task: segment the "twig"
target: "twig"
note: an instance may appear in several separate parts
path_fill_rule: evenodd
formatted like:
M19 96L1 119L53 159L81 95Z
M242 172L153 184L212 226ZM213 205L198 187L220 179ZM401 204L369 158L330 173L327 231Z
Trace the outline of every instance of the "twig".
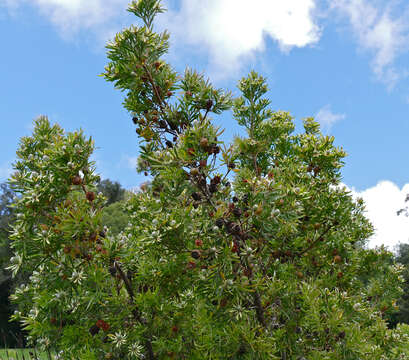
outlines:
M210 110L211 109L206 109L206 112L203 118L202 117L202 122L204 122Z

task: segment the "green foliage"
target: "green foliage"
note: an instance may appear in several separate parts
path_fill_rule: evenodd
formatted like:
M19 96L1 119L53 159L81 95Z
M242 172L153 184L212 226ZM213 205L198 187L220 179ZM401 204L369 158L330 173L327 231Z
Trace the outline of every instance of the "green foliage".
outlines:
M40 352L34 349L20 349L15 348L11 349L0 349L0 360L10 360L14 359L19 360L19 359L28 360L48 360L53 359L53 354L49 354L45 352Z
M154 16L162 10L158 1L142 0L131 4L130 10L142 19L146 26L127 28L108 45L109 62L104 77L126 92L125 106L131 113L141 139L139 170L149 172L153 181L124 203L129 222L120 237L103 232L103 197L94 194L98 179L89 160L94 144L80 132L66 134L57 126L51 126L46 118L37 119L32 137L22 139L12 181L15 191L21 195L15 206L17 217L12 236L15 253L10 269L15 273L24 270L33 271L28 283L16 290L13 299L20 305L14 319L24 322L33 343L62 350L64 358L91 359L346 359L409 359L407 326L389 330L384 319L394 308L394 301L400 294L401 267L390 264L391 254L383 249L367 250L361 246L374 231L364 214L364 202L355 200L340 184L340 172L345 152L333 145L334 138L322 135L313 119L305 119L305 133L294 134L294 124L289 113L270 110L265 79L253 72L238 83L242 96L232 102L230 94L214 89L210 82L189 69L181 77L161 58L167 50L168 34L156 34L151 27ZM219 141L221 130L214 126L211 117L232 107L236 121L247 128L248 137L236 139L231 146Z
M109 230L109 234L113 236L118 235L123 231L128 224L129 218L128 214L124 211L124 201L119 201L112 204L103 208L102 213L102 217L101 221Z
M158 13L162 13L166 10L161 6L161 2L157 0L147 0L143 1L137 0L133 0L128 7L128 11L132 12L136 16L140 18L146 25L150 30L152 27L154 18Z

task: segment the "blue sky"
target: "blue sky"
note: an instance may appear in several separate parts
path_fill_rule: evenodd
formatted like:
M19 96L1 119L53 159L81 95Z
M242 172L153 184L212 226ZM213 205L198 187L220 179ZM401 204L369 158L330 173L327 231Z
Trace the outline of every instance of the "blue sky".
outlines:
M303 117L314 116L321 122L324 132L335 136L337 144L347 151L346 165L342 172L344 184L367 202L368 215L378 231L370 243L394 246L398 241L407 242L409 237L409 219L395 216L396 210L404 205L405 196L409 191L408 141L409 131L409 5L406 1L350 0L288 0L284 1L256 0L173 0L164 2L170 11L158 18L158 29L168 28L171 33L171 49L168 59L180 72L188 65L206 73L217 86L227 88L236 93L235 84L253 68L268 79L273 109L290 111L299 125ZM105 177L119 181L127 188L135 187L144 181L144 177L134 171L138 142L130 117L122 107L122 94L98 76L107 62L104 45L118 30L136 21L125 11L128 0L0 0L1 55L0 118L1 125L0 182L8 178L20 137L30 134L33 119L43 113L69 131L81 128L95 139L98 148L95 155L99 172ZM225 139L229 140L241 131L228 114L215 121L226 128Z

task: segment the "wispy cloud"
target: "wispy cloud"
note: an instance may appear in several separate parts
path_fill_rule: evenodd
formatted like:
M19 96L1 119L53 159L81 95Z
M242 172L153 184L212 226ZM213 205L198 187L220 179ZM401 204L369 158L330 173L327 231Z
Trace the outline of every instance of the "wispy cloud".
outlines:
M255 52L265 50L265 38L269 37L277 42L281 50L288 52L292 47L303 47L318 42L321 33L313 15L316 9L315 0L289 0L285 1L255 0L251 2L244 0L206 0L182 0L180 8L176 11L171 9L162 18L163 25L171 30L172 36L177 38L176 43L193 45L200 51L204 51L209 54L209 63L228 73L240 67L242 61L252 56Z
M333 125L337 122L344 119L347 116L344 114L337 114L332 112L330 106L331 105L327 105L325 106L319 110L315 116L316 121L318 121L321 125L323 129L327 131L330 130Z
M111 33L115 23L121 16L126 14L125 10L129 2L128 0L0 0L0 5L4 6L14 13L20 7L29 5L35 8L52 23L53 23L64 38L70 38L81 30L91 30L98 33L98 35L106 35Z
M2 165L0 165L0 182L3 182L7 180L11 174L13 170L12 169L11 162L7 162Z
M127 155L123 155L121 160L120 164L128 168L128 169L136 171L138 157L135 156L135 157Z
M361 49L372 53L373 57L371 64L372 69L378 80L382 81L387 85L389 89L392 89L400 78L406 76L406 69L398 70L395 65L395 60L400 54L409 50L409 6L402 7L398 14L393 10L392 5L400 2L388 2L385 6L378 2L370 2L367 0L334 0L331 4L332 9L336 10L342 15L348 18L355 36Z
M397 185L390 181L381 181L375 186L362 191L357 191L352 187L352 194L355 198L360 197L365 201L367 213L365 214L375 227L375 233L368 243L370 247L385 245L391 250L400 242L409 242L409 218L403 215L397 215L397 211L405 207L405 203L406 195L409 194L409 184L407 184L400 189Z

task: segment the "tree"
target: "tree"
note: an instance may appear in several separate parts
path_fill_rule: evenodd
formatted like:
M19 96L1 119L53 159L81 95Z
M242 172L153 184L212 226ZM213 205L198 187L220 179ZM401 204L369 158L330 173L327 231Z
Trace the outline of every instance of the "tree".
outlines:
M19 277L12 280L10 272L5 269L8 265L12 253L10 247L9 233L12 225L15 219L12 205L14 200L15 194L7 183L0 184L0 243L0 330L0 347L21 345L24 341L24 334L17 323L10 323L9 319L15 309L10 303L9 296L20 282L27 278L25 275L19 275Z
M265 79L253 72L239 82L240 97L233 100L230 94L215 88L201 75L190 69L180 76L162 59L168 48L168 33L156 33L153 28L154 17L164 10L157 0L131 1L129 8L145 25L125 29L107 46L109 61L104 76L127 94L124 104L132 116L142 143L138 168L152 176L152 183L130 198L125 205L130 223L120 237L105 233L102 218L104 196L94 193L99 180L90 158L94 144L81 132L67 133L44 117L36 119L33 136L22 139L11 182L15 191L22 195L16 204L17 219L12 236L15 254L10 268L14 274L24 269L33 272L29 282L12 296L20 308L13 318L26 324L32 342L61 350L63 358L88 359L393 359L409 359L408 328L403 325L390 331L384 319L394 308L394 299L399 296L401 267L387 264L392 255L383 249L364 249L361 245L372 233L372 227L363 214L363 200L355 201L340 184L340 172L346 152L333 146L334 138L322 135L316 122L310 118L304 120L304 132L296 134L290 113L272 111L269 106ZM247 130L247 137L237 138L231 146L220 141L221 130L213 125L212 117L232 108L236 121Z
M125 200L127 193L125 189L121 186L119 182L113 182L108 179L106 179L99 182L97 186L97 191L102 193L106 198L106 202L105 206L102 211L102 221L109 231L111 235L117 235L121 233L125 228L128 223L128 217L124 209Z
M402 296L398 299L397 303L399 307L399 311L391 316L391 325L395 326L399 323L404 323L409 324L409 244L400 243L397 248L396 262L400 263L404 266L404 270L402 274L404 279L403 288L403 292Z
M108 179L103 179L105 180L100 181L97 186L97 191L102 192L105 197L107 198L107 202L106 205L108 206L116 202L123 200L125 195L125 189L121 186L119 182L112 182L112 181Z
M124 209L125 203L124 201L118 201L104 208L102 212L102 222L109 230L109 235L119 235L123 231L124 231L129 222L129 218L127 213Z
M1 284L8 279L9 275L7 275L4 269L8 262L10 255L9 242L8 235L9 237L10 225L13 220L13 211L10 205L13 203L14 193L6 183L2 183L0 186L1 193L0 198L0 268L2 272L0 274L0 284Z

